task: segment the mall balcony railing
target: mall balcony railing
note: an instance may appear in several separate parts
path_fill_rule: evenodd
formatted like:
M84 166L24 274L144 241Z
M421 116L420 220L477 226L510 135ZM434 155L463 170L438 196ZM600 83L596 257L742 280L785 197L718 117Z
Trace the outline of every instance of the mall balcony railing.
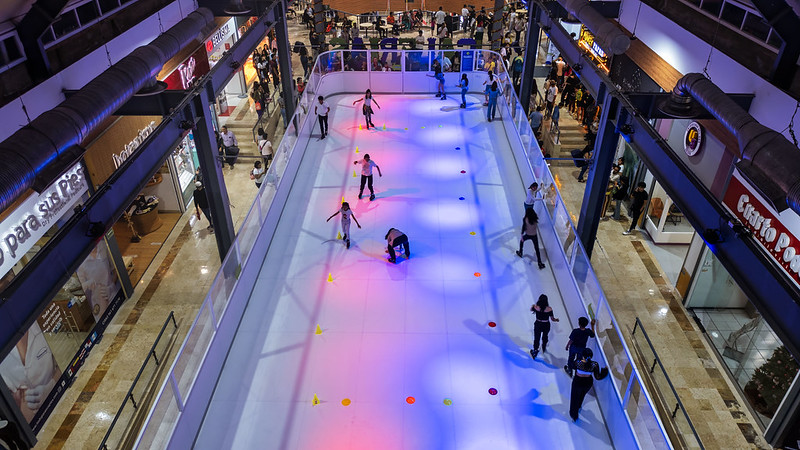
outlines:
M457 57L462 71L472 74L470 95L483 95L483 86L477 79L487 58L500 58L499 54L484 50L415 51L405 50L336 50L319 55L292 120L268 170L266 181L260 189L171 367L139 436L135 448L167 448L172 441L174 448L183 447L196 436L220 371L249 298L287 198L316 121L310 108L318 94L360 93L369 86L375 93L389 94L432 93L436 82L428 76L433 60L449 53ZM537 180L546 194L541 205L536 206L540 216L540 233L572 324L581 316L596 317L596 338L594 345L596 360L609 369L610 379L594 383L594 391L610 435L616 448L673 449L651 397L641 381L640 373L605 297L585 251L576 235L575 228L517 96L511 88L505 66L497 66L503 94L498 99L498 113L524 185ZM364 70L343 71L351 67L364 67L362 61L372 61L372 57L389 60L400 69L392 72L371 71L368 63ZM453 95L460 72L445 73L447 90ZM195 391L202 400L187 409Z
M662 416L667 415L666 421L671 422L673 428L668 431L673 440L680 444L680 448L694 448L705 449L689 416L657 353L654 348L646 331L639 318L637 316L631 335L635 343L642 362L647 366L650 361L648 372L648 378L654 386L658 398L663 404ZM643 337L644 342L640 341Z

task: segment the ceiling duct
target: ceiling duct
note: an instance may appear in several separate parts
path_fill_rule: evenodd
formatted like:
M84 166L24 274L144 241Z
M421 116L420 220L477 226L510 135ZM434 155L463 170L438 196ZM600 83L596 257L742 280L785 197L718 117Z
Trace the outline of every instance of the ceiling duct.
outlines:
M199 8L148 44L138 48L106 70L52 110L43 113L0 144L0 205L0 211L4 210L15 200L29 189L46 187L59 173L75 163L82 155L82 151L75 152L76 147L100 124L137 93L147 94L159 90L156 78L163 65L186 45L197 39L202 40L202 34L208 32L207 26L213 25L214 17L209 9Z
M616 55L625 53L630 46L630 38L618 27L610 20L606 18L596 10L585 0L558 0L561 5L591 31L594 36L596 41L607 53Z

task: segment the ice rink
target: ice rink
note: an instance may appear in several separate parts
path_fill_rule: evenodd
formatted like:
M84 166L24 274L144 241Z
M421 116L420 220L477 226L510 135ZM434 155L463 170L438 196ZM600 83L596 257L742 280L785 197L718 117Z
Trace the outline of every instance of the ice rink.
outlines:
M532 243L526 242L524 259L517 257L525 191L500 120L487 123L482 96L470 96L468 109L458 109L458 95L442 101L432 96L376 96L375 129L358 129L364 123L360 105L351 105L359 96L331 96L330 135L320 142L316 126L245 314L195 445L202 449L462 449L601 449L612 445L593 394L587 396L579 421L574 424L568 415L570 380L562 370L567 356L565 345L577 319L567 317L544 248L541 253L547 269L537 269ZM531 359L533 321L529 308L541 292L548 295L560 323L553 323L548 351ZM352 164L367 152L380 167L384 177L374 176L377 199L357 199L360 167ZM410 239L411 260L399 256L397 264L387 263L385 234L391 226L404 231ZM337 238L340 219L324 220L339 208L342 197L349 202L362 229L352 222L350 250Z

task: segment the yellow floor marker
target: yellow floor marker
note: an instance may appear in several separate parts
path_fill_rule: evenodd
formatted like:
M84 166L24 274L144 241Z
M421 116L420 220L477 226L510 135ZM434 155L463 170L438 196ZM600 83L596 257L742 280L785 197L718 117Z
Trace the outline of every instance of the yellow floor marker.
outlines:
M354 169L353 174L353 178L356 178L357 177L356 172Z
M359 124L359 130L362 130L362 126L363 125Z
M316 393L315 395L314 393L312 401L312 405L319 405L321 403Z
M356 153L359 153L359 147L357 146L355 150Z
M383 125L383 129L385 132L386 128L386 126L384 123Z
M332 282L334 281L331 273L329 273L329 275L327 279L328 282Z
M315 335L320 335L322 334L322 330L319 324L316 326Z
M337 235L337 240L341 240L342 238L341 232L338 232Z

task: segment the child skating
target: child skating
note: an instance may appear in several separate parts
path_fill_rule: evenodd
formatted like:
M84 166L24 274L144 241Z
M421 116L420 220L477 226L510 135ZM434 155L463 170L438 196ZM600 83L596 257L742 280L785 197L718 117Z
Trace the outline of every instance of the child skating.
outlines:
M369 154L365 154L363 159L361 161L355 160L353 165L362 164L360 187L358 198L361 199L362 197L365 184L367 184L370 191L370 201L374 200L375 196L373 186L373 178L372 171L373 167L377 169L380 177L382 177L382 173L379 167L375 162L371 160Z
M367 130L370 126L375 127L375 126L372 122L371 118L374 112L371 106L373 101L379 109L381 108L378 103L377 100L373 99L372 93L370 89L367 89L365 93L364 97L354 101L353 105L361 101L365 101L362 107L362 111L365 117L366 125Z
M434 76L426 74L426 76L432 77L438 80L436 97L440 97L441 100L446 100L446 96L444 88L444 76L442 70L441 65L438 60L434 60L433 65Z
M461 89L461 94L462 102L459 108L466 108L466 95L468 88L469 81L466 73L462 73L461 80L458 85Z
M362 228L354 215L353 211L351 210L348 202L343 202L340 209L338 210L328 218L327 217L326 222L330 221L334 217L339 214L341 214L342 238L346 244L346 248L349 249L350 247L350 219L352 218L356 223L359 229Z

